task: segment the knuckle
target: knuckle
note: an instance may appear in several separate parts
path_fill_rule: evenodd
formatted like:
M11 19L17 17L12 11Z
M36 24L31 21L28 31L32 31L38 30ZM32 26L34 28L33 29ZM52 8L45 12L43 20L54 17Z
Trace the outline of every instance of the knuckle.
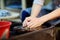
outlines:
M28 19L28 17L25 18Z

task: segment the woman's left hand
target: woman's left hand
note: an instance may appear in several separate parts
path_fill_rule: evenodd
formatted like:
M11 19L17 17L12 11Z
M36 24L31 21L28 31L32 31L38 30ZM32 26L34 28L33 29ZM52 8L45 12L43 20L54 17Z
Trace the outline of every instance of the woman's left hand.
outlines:
M41 26L45 21L41 18L42 19L38 18L34 18L29 22L27 23L27 27L31 29L33 29Z

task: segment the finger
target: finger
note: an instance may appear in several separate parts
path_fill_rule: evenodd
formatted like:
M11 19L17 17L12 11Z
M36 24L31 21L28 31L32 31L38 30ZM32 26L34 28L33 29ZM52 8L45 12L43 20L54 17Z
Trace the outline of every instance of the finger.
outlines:
M31 26L30 29L37 30L41 30L43 28L41 27L37 24L35 24Z
M30 18L26 18L26 19L29 23L30 19Z
M39 26L36 25L32 25L30 28L30 30L34 30L32 31L38 30L37 27Z
M25 23L27 23L26 19L23 23L23 27L24 27L28 24Z
M29 25L28 24L28 28L30 28L30 31L34 31L37 26L36 24L32 23Z
M26 26L27 26L27 21L28 23L30 19L27 17L23 23L23 27Z
M29 27L30 28L33 24L33 22L29 22L27 25L27 27Z
M39 27L39 24L36 23L29 28L35 28Z
M34 26L33 24L30 28L36 27L35 28L42 25L42 22L41 24L36 22L36 24L34 21Z
M37 27L37 26L38 25L34 24L29 27L32 29L33 29Z

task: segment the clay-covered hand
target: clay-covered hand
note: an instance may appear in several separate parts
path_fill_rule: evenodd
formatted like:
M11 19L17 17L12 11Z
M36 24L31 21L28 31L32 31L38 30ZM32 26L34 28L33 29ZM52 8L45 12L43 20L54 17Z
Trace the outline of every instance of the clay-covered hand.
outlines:
M26 18L23 23L23 27L26 27L28 23L29 22L35 17L26 17Z
M26 27L31 28L29 29L33 29L41 26L45 21L41 18L42 19L38 18L32 18L34 19L30 20L30 22L28 22Z

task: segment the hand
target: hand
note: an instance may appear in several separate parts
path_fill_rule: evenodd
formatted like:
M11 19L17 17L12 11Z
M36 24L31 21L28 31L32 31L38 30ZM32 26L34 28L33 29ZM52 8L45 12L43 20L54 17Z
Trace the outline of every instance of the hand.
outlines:
M26 27L28 22L29 22L34 18L32 17L27 17L24 21L23 23L23 27Z
M30 20L31 21L27 23L27 27L31 29L33 29L41 26L45 21L41 18L32 18L34 19Z

